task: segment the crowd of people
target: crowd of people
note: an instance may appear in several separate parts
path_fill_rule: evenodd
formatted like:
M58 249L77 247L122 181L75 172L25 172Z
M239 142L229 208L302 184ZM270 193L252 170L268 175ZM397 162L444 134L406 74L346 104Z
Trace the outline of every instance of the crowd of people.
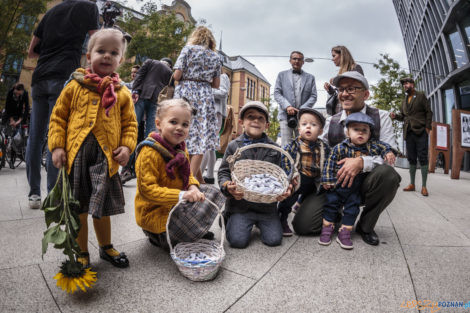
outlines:
M304 54L294 50L290 56L291 68L278 74L273 96L278 104L282 147L295 160L293 164L280 152L265 146L244 151L239 159L263 161L277 165L288 174L297 172L275 202L261 203L246 200L243 191L234 179L230 159L240 148L257 143L276 145L266 134L271 114L262 102L250 101L241 106L238 117L243 132L227 145L217 176L214 176L215 153L220 147L219 133L227 116L227 99L230 88L230 78L222 71L223 59L216 49L216 42L210 30L203 26L196 27L174 63L169 57L158 60L148 59L141 65L133 65L130 83L123 83L116 71L124 60L128 40L121 31L111 28L99 29L97 5L89 1L69 0L59 4L47 12L35 31L29 50L30 57L39 57L32 81L32 109L27 156L27 176L30 187L29 202L32 209L41 207L40 178L40 151L47 129L49 150L47 178L48 192L54 186L59 168L65 167L69 175L73 196L81 203L78 211L81 227L76 239L81 251L78 261L87 267L90 263L88 248L88 215L91 215L102 258L117 267L129 267L129 261L125 253L117 251L112 245L110 216L125 212L122 184L136 177L135 219L153 245L168 249L165 234L169 211L180 201L193 202L204 201L207 195L200 186L217 182L221 192L226 198L224 213L227 240L232 247L243 248L249 246L253 225L259 229L262 242L269 246L281 245L283 236L293 235L288 216L295 212L291 226L298 235L320 234L319 245L330 245L336 227L338 231L337 241L343 249L353 249L351 235L354 225L366 244L379 245L379 239L374 229L380 215L395 197L401 178L393 167L398 152L391 118L405 121L404 134L409 152L411 183L405 190L414 191L416 162L419 158L423 177L423 195L428 196L426 185L427 163L427 134L431 127L432 112L424 94L414 91L414 82L410 77L401 81L408 95L399 114L391 113L369 106L364 102L370 97L369 84L362 69L354 60L345 46L332 47L332 60L340 71L323 88L337 100L328 119L314 107L318 97L314 75L303 71ZM27 94L22 84L15 84L7 100L22 105L22 110L8 106L9 123L16 126L25 120L24 114L28 111ZM86 56L88 67L79 68L81 47L87 33L89 37ZM175 87L173 99L159 102L158 98L164 87ZM213 233L206 232L204 238L213 238Z

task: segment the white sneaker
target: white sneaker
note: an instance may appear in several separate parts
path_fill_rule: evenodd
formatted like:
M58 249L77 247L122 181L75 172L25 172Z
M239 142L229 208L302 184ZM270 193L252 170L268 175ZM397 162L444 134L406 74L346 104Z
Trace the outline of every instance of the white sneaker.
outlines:
M41 197L37 195L31 195L29 198L29 205L30 209L39 209L41 206Z

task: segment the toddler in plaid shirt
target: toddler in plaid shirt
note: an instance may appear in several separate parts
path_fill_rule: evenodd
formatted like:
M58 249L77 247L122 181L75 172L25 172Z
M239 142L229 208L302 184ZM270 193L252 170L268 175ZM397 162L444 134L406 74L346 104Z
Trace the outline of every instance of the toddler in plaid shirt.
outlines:
M339 212L344 205L343 215L337 241L343 249L352 249L351 232L356 219L359 213L359 207L361 203L361 197L360 193L362 184L366 176L366 173L358 174L354 179L352 186L335 185L337 172L341 167L341 160L365 155L374 157L374 163L383 164L384 159L390 164L387 154L392 152L390 145L384 142L371 139L372 130L374 126L374 122L370 116L360 112L349 114L345 122L347 129L346 133L348 138L334 147L324 165L322 176L322 187L327 190L326 197L326 202L323 208L323 225L319 241L320 245L330 245L334 228L334 224L337 220Z
M307 195L315 193L317 189L316 184L320 182L323 164L329 152L329 146L317 137L322 134L325 120L322 114L316 110L311 108L301 108L298 113L298 119L299 137L295 139L284 148L291 156L295 161L294 165L290 164L285 155L281 161L281 166L288 175L293 166L298 169L300 176L300 183L297 184L297 189L294 194L278 204L278 210L283 230L283 236L292 236L292 231L289 226L287 219L294 205L298 205Z

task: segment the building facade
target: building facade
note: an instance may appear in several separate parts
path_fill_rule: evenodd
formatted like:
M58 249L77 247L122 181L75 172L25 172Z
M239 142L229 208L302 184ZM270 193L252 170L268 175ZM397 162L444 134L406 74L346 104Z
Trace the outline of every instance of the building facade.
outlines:
M464 0L393 0L405 44L410 71L417 82L417 89L425 91L430 101L433 112L433 120L443 123L452 124L452 108L470 110L470 1ZM464 162L464 170L470 170L470 159L467 152Z
M231 85L229 93L228 104L232 106L234 114L234 129L233 131L235 136L239 134L243 131L238 123L238 114L241 108L245 103L253 100L260 101L268 105L270 96L270 85L267 80L256 67L256 66L241 56L235 56L229 57L219 49L219 53L223 56L223 70L230 78Z

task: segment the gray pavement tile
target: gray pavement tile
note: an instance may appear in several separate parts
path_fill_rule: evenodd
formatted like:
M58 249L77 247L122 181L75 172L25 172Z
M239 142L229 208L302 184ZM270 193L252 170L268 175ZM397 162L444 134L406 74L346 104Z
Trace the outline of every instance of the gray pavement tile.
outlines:
M403 247L409 266L411 274L415 287L418 299L421 300L444 301L462 301L466 304L470 299L470 275L470 262L467 261L470 254L470 247L420 247L404 245ZM451 309L443 308L441 312L452 312ZM454 312L460 312L465 310L459 308Z
M355 248L351 251L342 250L335 242L327 247L320 246L317 242L317 238L301 237L281 260L241 299L230 308L229 312L278 312L280 307L285 312L399 312L402 301L414 299L414 294L412 284L408 274L405 261L393 229L380 229L389 244L372 247L367 245L360 240L358 236L353 237Z
M414 192L404 192L399 190L394 200L387 209L394 224L402 244L433 246L470 246L470 239L460 231L448 220L438 212L428 203L429 199L423 199L420 193Z
M37 265L32 265L0 270L0 312L60 312L49 291L42 275L40 269Z
M21 207L18 198L15 196L8 196L6 193L5 196L3 192L2 193L2 194L0 206L0 221L5 221L21 219L23 218Z
M0 269L16 267L42 263L41 254L41 242L46 226L43 218L37 218L33 219L6 221L0 222L0 247L7 247L7 249L2 249L2 253L0 253ZM44 257L44 261L59 260L63 258L63 254L59 251L55 249L50 245Z
M54 297L63 312L76 312L81 310L89 312L108 312L112 311L121 312L222 312L253 285L255 281L246 277L221 269L215 280L208 282L191 282L180 274L168 253L151 245L146 239L130 244L117 247L126 251L130 261L130 267L126 269L118 269L104 261L97 260L97 256L92 256L92 269L98 271L98 280L95 286L86 293L80 292L69 296L56 286L53 277L57 271L59 265L51 263L40 264Z

